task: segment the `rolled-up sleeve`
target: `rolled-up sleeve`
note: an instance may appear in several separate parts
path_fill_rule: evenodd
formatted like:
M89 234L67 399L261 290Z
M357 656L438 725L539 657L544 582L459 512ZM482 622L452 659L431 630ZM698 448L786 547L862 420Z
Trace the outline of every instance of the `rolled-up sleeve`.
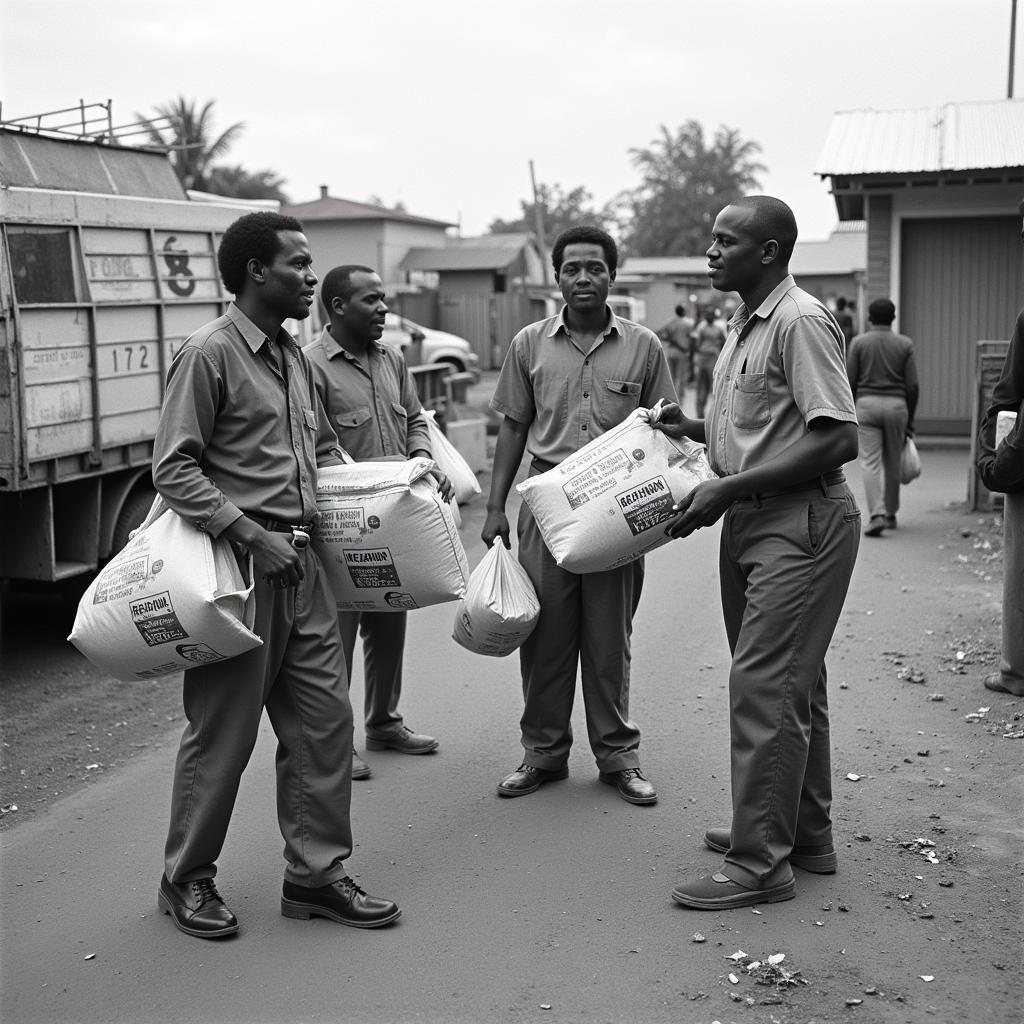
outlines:
M243 514L204 472L201 466L203 454L214 431L223 384L217 365L202 351L187 344L172 363L154 443L153 480L155 488L174 511L196 527L215 537Z

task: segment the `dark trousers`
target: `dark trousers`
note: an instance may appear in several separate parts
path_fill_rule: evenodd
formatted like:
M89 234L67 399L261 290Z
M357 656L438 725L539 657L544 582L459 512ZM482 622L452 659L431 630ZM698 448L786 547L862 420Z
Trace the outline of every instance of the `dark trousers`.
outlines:
M347 682L350 686L356 636L358 632L362 639L364 660L364 717L366 736L381 739L401 731L404 723L398 707L402 686L403 660L407 621L407 612L358 612L340 611L338 617L347 670Z
M533 582L541 609L537 626L519 651L525 704L521 724L525 763L547 771L565 766L572 742L571 718L579 663L589 740L599 771L610 772L639 766L640 730L629 718L629 698L632 620L640 599L644 572L642 559L610 571L582 574L571 573L557 566L528 507L524 502L518 519L519 560Z
M736 502L726 514L721 535L720 570L722 604L732 659L729 682L731 735L732 845L725 859L724 873L741 884L757 888L789 855L794 844L816 847L831 842L831 762L825 659L848 589L859 545L860 513L845 483L809 492Z
M285 842L286 879L305 886L322 886L345 876L344 861L352 852L350 819L351 757L341 754L352 749L352 714L345 682L346 673L333 597L311 546L303 553L305 577L296 589L274 589L258 578L255 585L255 632L264 639L263 645L227 661L189 670L184 673L183 704L188 723L182 736L174 772L170 826L165 849L166 877L178 883L215 875L242 774L255 746L264 706L277 736L277 810L280 829Z

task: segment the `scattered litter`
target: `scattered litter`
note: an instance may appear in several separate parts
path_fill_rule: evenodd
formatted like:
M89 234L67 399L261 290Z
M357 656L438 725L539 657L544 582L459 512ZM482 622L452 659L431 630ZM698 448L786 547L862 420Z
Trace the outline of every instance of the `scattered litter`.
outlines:
M11 803L1 806L0 807L0 818L7 814L15 812L19 809L16 803Z
M846 778L850 781L855 782L861 780L861 775L850 772L852 773L847 773Z
M85 766L85 770L95 770L100 768L102 766L98 763L94 763Z
M724 958L731 960L735 962L748 959L748 957L746 953L740 949L735 953Z
M918 977L920 977L922 981L927 982L931 982L934 980L934 976L930 975L922 975Z
M549 1010L552 1008L552 1004L544 1003L545 1004L540 1004L540 1008L543 1010Z
M932 693L928 695L927 700L933 702L940 702L944 701L944 694L940 693Z
M862 1005L863 1001L862 999L854 997L845 999L845 1005L850 1006L857 1006Z
M94 959L97 955L94 953L89 953L85 955L83 959L87 961L90 960Z
M865 842L871 842L871 836L867 834L863 833L854 833L854 839L858 841Z
M921 670L912 666L904 666L897 671L896 675L897 679L904 680L916 684L923 684L926 679L925 673Z
M728 978L731 984L735 985L739 983L739 977L733 973L729 973Z
M703 943L707 941L705 936L701 933L698 932L693 934L692 941L695 943Z
M741 959L748 962L740 963L741 970L753 979L757 985L774 986L780 990L790 986L809 983L800 975L800 971L783 966L786 957L786 953L775 953L758 958L749 958L740 951ZM735 973L729 973L729 979L732 984L737 984L739 979ZM725 959L736 960L738 955L734 955Z

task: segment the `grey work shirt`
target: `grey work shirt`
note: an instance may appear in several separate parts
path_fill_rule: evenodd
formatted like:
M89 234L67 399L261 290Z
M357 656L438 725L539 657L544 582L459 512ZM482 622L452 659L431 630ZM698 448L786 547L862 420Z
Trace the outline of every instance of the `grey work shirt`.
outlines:
M721 476L732 475L777 457L805 434L812 419L824 417L843 422L857 422L855 406L845 366L843 333L825 306L798 286L791 275L786 277L751 314L742 303L730 320L728 338L715 367L712 399L705 420L710 465Z
M410 457L415 452L431 453L427 423L413 381L401 352L391 346L374 341L367 348L368 369L340 345L325 327L318 339L304 347L303 352L311 364L318 394L343 447L358 462L388 456Z
M171 364L154 444L153 471L154 486L174 511L198 528L216 537L244 513L294 524L315 522L317 466L343 462L340 448L316 394L311 367L283 328L273 342L232 303L225 314L191 334Z
M564 306L559 314L526 326L515 336L506 355L490 406L519 423L528 424L527 449L532 456L555 465L622 421L635 408L652 406L660 399L675 402L677 397L660 340L647 328L616 316L609 308L607 328L587 352L573 338L566 323Z

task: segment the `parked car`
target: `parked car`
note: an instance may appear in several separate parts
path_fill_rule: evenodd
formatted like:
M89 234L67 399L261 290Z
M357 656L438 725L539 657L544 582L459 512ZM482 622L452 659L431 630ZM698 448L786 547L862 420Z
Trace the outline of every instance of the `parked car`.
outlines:
M404 349L415 341L422 342L422 364L450 364L454 372L469 372L477 382L480 376L479 359L468 341L456 335L422 326L396 313L387 313L382 341Z

